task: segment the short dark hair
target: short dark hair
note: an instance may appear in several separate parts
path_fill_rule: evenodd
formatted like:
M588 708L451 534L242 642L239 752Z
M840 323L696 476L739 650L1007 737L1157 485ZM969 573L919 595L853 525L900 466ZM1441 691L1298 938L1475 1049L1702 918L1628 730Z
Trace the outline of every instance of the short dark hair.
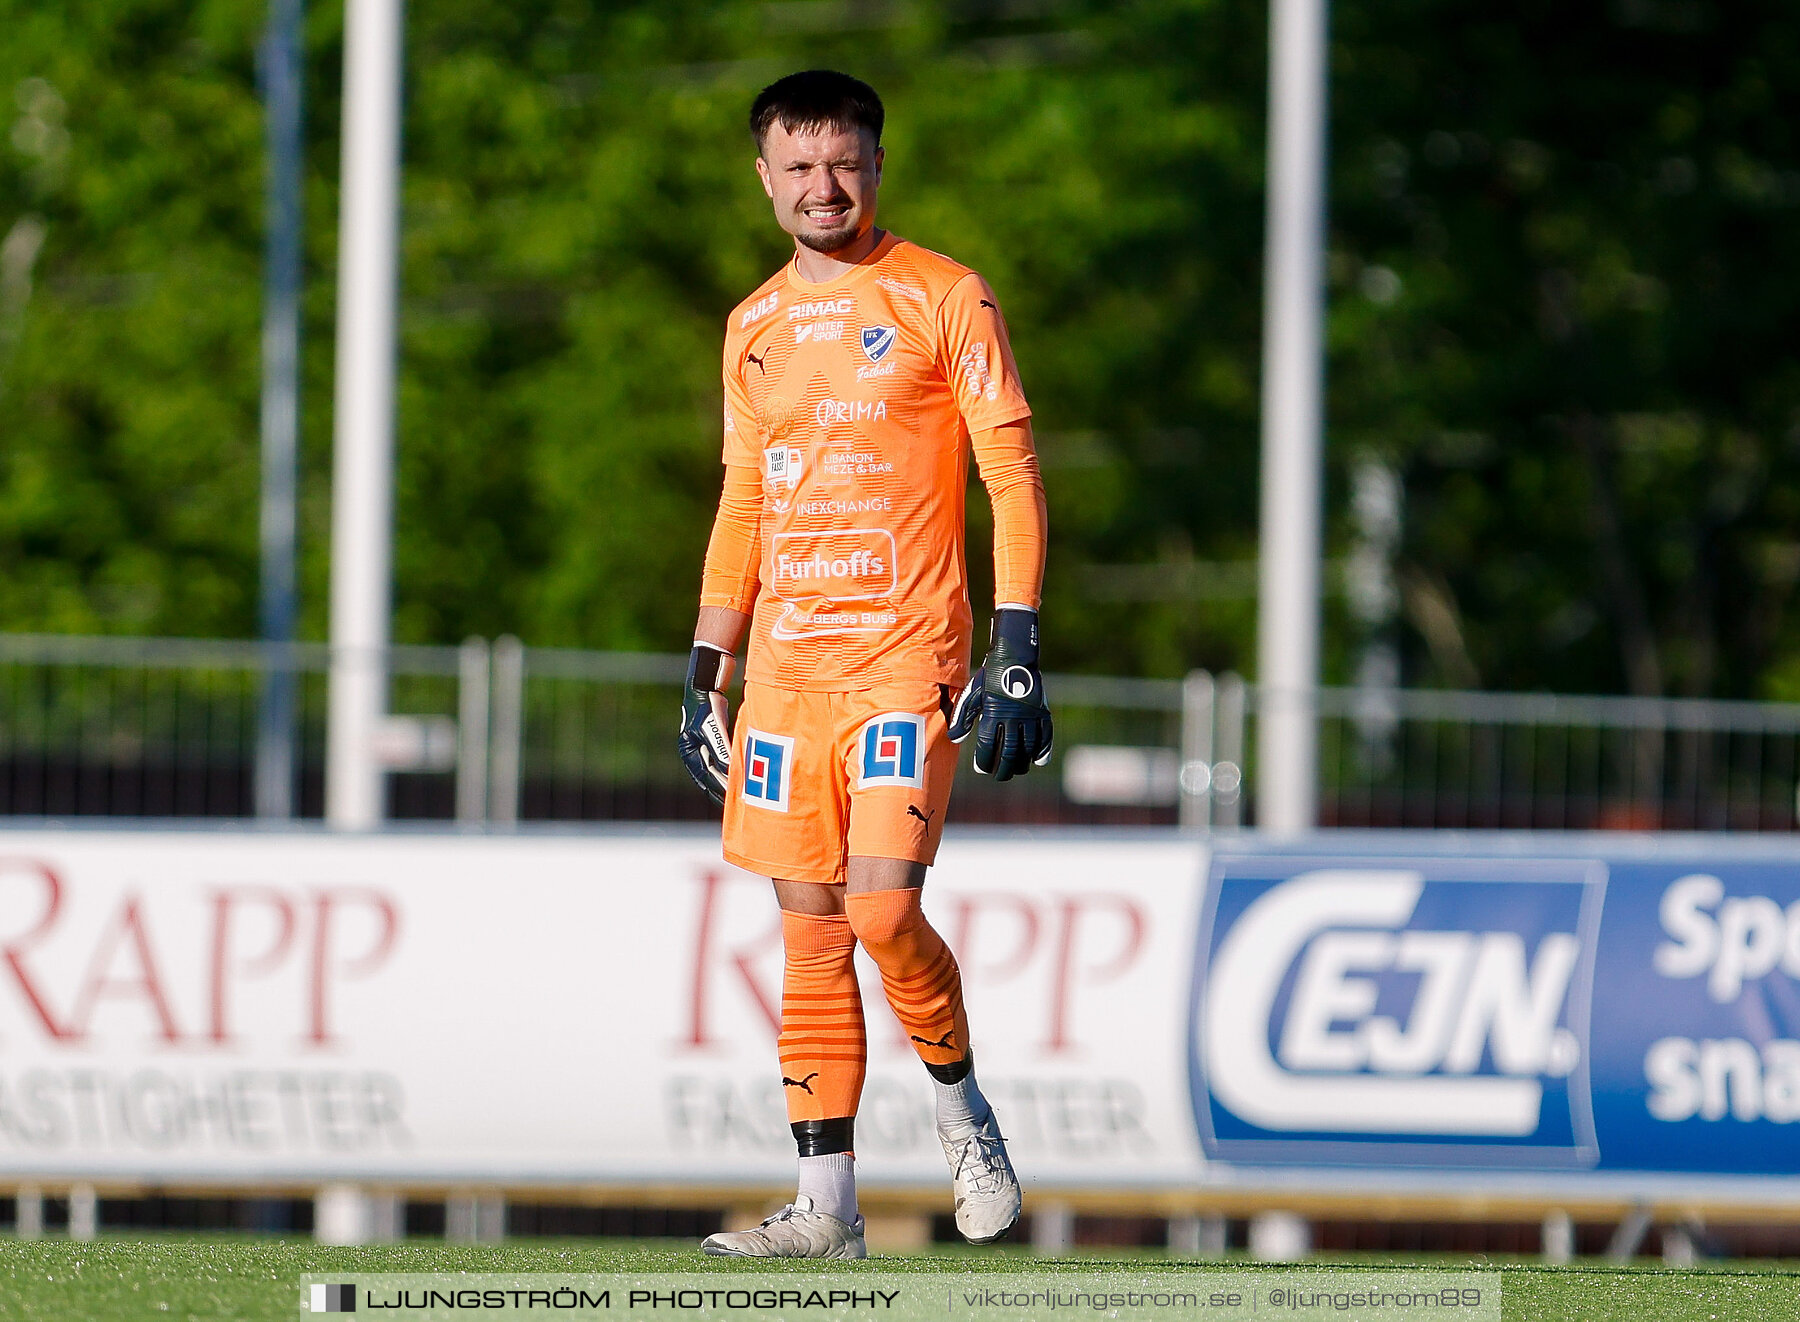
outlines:
M771 126L778 121L790 133L826 129L868 129L879 146L884 120L884 108L878 95L870 85L846 74L829 70L810 70L787 75L762 90L751 107L749 125L759 151Z

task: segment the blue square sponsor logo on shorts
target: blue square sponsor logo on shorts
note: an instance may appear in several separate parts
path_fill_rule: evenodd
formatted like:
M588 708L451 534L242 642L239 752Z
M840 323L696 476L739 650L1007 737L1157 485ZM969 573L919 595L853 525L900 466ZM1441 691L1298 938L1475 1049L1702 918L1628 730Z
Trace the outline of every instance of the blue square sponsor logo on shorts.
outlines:
M897 335L897 327L890 325L864 327L861 332L861 345L864 353L871 363L878 363L891 350Z
M859 737L859 788L897 786L918 788L923 786L925 731L924 717L909 713L888 713L874 718L863 727Z
M742 796L746 804L781 812L788 812L793 760L794 739L750 729L746 733Z

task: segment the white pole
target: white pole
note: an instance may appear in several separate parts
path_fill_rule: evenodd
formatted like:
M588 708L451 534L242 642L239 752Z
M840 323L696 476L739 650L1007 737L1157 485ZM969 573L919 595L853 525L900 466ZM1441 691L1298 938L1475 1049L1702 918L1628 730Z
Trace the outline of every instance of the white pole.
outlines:
M401 47L401 0L347 0L340 223L330 631L332 651L327 758L326 817L335 828L369 829L383 817L383 778L374 756L373 734L386 706L386 650L389 642Z
M1325 0L1271 0L1269 124L1262 420L1261 519L1257 708L1257 818L1260 828L1279 834L1297 834L1317 825L1317 761L1315 707L1319 664L1324 177L1326 113Z

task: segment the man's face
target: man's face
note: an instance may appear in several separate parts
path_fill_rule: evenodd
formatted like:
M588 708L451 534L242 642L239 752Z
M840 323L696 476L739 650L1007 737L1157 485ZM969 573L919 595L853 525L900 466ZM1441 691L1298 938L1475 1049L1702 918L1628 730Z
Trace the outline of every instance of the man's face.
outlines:
M793 134L777 120L766 133L756 165L779 225L800 243L817 252L829 254L840 251L873 228L883 155L868 129L827 129Z

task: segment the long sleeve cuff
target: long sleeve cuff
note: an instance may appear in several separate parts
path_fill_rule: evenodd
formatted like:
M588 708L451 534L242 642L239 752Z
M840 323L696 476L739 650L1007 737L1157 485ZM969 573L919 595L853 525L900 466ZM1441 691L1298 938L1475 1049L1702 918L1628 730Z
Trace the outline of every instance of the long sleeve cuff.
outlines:
M762 548L762 496L760 471L755 467L727 465L716 518L705 558L700 604L749 613L757 596Z
M1047 535L1047 511L1042 481L1029 423L1022 421L971 434L971 441L980 474L993 511L996 601L1022 604L1034 610L1040 607Z

